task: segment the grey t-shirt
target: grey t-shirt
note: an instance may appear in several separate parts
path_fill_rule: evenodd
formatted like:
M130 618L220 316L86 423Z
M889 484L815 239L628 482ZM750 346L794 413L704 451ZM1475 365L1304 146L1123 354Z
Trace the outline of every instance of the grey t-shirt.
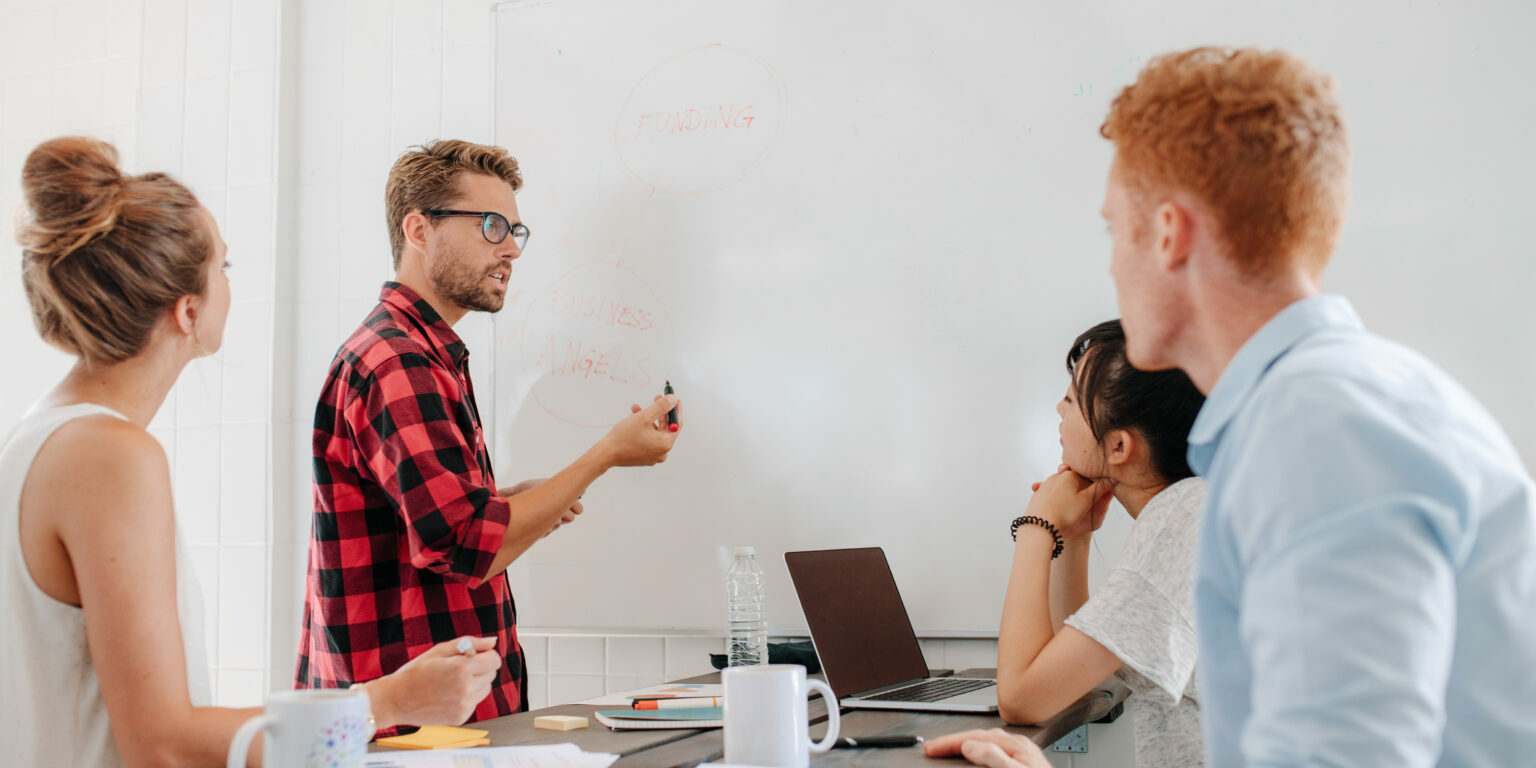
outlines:
M1143 768L1154 766L1204 766L1195 677L1197 651L1192 589L1199 522L1205 494L1204 480L1189 477L1170 486L1149 501L1133 524L1125 547L1101 588L1065 623L1095 639L1125 664L1116 675L1133 691L1126 706L1134 721L1136 763Z

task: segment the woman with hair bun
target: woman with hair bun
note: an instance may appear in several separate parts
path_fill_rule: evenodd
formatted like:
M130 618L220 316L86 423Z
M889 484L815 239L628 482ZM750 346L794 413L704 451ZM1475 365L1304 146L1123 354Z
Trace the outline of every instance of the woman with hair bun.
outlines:
M41 338L78 358L71 371L17 423L0 452L0 686L0 740L6 744L6 765L132 766L223 765L234 731L260 710L210 707L199 594L178 533L166 455L146 428L188 362L219 350L230 302L227 250L213 218L186 187L165 174L124 175L110 144L73 136L44 142L26 158L22 180L30 215L18 227L26 295ZM377 727L462 723L487 694L501 660L498 653L461 654L447 641L365 687ZM476 651L491 650L494 638L471 638ZM260 765L259 748L248 763Z

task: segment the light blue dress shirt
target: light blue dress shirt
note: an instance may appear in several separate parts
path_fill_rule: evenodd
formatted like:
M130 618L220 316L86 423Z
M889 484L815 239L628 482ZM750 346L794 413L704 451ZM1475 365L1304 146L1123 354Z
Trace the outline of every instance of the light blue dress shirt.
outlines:
M1536 487L1502 429L1470 394L1422 356L1367 332L1347 299L1321 295L1291 304L1248 340L1223 373L1191 429L1189 464L1209 481L1196 578L1200 697L1208 764L1215 766L1461 766L1499 768L1536 765Z

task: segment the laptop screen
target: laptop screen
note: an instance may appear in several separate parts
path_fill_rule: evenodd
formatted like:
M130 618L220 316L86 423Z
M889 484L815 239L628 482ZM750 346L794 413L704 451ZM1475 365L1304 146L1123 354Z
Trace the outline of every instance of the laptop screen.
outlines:
M928 669L882 548L877 548L787 552L785 558L828 683L839 697L928 676Z

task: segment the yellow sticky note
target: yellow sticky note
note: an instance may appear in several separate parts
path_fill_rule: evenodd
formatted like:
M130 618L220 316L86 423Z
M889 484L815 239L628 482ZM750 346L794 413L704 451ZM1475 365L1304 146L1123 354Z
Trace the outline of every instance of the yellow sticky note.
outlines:
M446 749L485 745L489 744L488 731L448 726L425 726L413 734L383 738L376 740L380 746L396 749Z

